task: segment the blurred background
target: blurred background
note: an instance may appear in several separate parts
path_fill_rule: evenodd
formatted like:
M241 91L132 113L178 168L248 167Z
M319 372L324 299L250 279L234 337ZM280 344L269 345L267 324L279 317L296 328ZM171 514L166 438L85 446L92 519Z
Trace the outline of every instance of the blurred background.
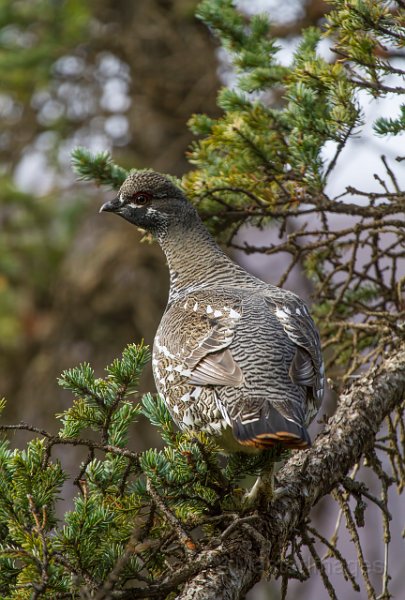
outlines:
M10 399L8 419L24 418L27 422L46 425L46 420L63 408L66 397L55 382L62 369L89 360L99 373L131 341L144 339L150 344L166 302L168 276L160 250L154 245L138 243L136 230L117 219L103 218L97 214L107 192L78 184L70 166L70 150L80 144L95 150L112 150L115 160L126 167L149 167L179 175L188 169L185 152L192 139L186 124L192 112L216 113L215 98L219 83L215 45L206 28L194 18L196 2L152 0L133 2L125 0L63 1L8 1L0 4L0 114L2 123L0 134L1 179L0 192L0 393ZM152 389L150 372L142 387Z
M80 144L96 151L111 150L115 161L127 168L148 167L180 176L189 169L185 154L193 138L186 125L193 112L217 116L216 93L223 82L232 85L233 74L226 55L205 26L193 17L197 3L193 0L98 0L0 0L0 394L8 399L6 422L25 421L36 426L56 431L54 414L65 409L72 399L58 388L57 378L62 370L88 360L98 373L130 342L143 339L150 344L167 300L168 278L163 256L156 245L141 243L135 229L122 220L97 213L109 193L76 181L70 166L70 150ZM237 4L247 12L269 11L281 49L280 57L287 64L305 26L321 24L328 7L322 0L240 0ZM385 153L390 161L399 153L404 140L392 139L388 142L371 137L366 126L364 135L348 144L328 191L335 196L349 184L370 189L377 186L372 174L380 169L379 155ZM268 282L284 268L266 258L238 254L234 257ZM137 428L131 447L139 450L159 443L149 429ZM297 588L300 598L325 597L317 575L310 582ZM363 97L367 123L381 113L390 114L386 106ZM311 290L299 271L288 285L305 296ZM271 231L258 232L249 227L241 234L267 244L273 235ZM262 584L256 589L254 598L279 598L275 588ZM328 523L330 507L326 499L317 508L318 517ZM142 391L154 389L150 369L141 383ZM403 587L393 581L397 599L405 598ZM378 533L371 526L368 532L370 546ZM328 56L329 44L321 43L321 52ZM372 560L379 561L382 555L376 548ZM405 564L399 553L397 573ZM394 115L399 107L392 105Z

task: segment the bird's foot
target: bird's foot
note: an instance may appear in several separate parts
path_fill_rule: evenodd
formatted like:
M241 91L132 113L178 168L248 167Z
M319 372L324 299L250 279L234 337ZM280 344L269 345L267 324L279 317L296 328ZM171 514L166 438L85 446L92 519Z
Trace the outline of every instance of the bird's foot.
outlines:
M282 496L286 493L286 489L282 487L274 488L274 477L267 477L259 476L250 491L245 493L243 500L243 505L246 509L257 508L263 510L267 510L274 501Z
M243 504L247 507L251 507L256 506L258 498L263 495L263 483L260 476L258 477L255 483L249 491L245 493L243 500Z

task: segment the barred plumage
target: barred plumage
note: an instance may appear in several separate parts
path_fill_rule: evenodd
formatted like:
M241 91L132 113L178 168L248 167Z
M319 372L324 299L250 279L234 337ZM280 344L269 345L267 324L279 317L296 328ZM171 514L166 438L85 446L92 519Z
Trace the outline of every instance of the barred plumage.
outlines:
M207 231L195 210L179 189L166 178L150 170L132 173L124 183L117 198L103 205L102 210L115 212L129 221L151 232L158 240L167 258L170 271L170 293L167 307L156 335L153 352L153 370L157 388L164 399L176 423L183 429L204 430L217 437L226 451L256 451L278 443L290 448L303 448L311 444L306 428L316 414L323 397L324 373L318 332L304 302L295 294L265 283L246 272L225 255Z

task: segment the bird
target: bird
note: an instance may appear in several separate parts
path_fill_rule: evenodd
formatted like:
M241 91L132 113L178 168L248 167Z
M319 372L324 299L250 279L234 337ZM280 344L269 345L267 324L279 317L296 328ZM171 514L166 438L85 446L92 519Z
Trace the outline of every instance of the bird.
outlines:
M170 285L167 305L154 339L152 358L152 367L157 390L162 397L175 423L184 431L202 431L216 439L219 446L227 453L240 452L257 453L277 446L286 449L306 449L312 444L307 427L316 415L323 398L325 377L319 333L304 301L295 293L264 282L237 265L220 247L208 231L194 206L171 178L151 170L133 170L125 180L116 197L104 203L99 211L115 213L130 223L150 233L157 240L166 256L170 275Z

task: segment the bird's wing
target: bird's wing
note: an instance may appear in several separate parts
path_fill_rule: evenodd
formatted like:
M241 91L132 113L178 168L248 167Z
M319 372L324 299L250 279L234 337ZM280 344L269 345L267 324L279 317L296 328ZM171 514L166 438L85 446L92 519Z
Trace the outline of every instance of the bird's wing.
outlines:
M231 352L228 347L231 343L233 339L236 326L236 319L229 318L229 315L222 315L219 317L214 317L210 320L212 327L208 332L190 352L185 359L186 364L191 373L189 380L189 384L204 385L214 385L239 386L243 381L243 373L239 366L235 361Z
M318 407L322 401L324 385L324 370L319 333L305 304L296 296L292 294L287 294L281 299L265 298L290 340L296 344L297 348L289 370L292 381L298 385L302 385L313 388L315 398Z
M229 349L227 349L205 357L196 365L196 367L192 370L192 374L189 380L190 384L203 385L215 385L238 386L242 384L244 379L242 371L239 366L235 361Z
M173 302L163 317L156 336L154 345L155 379L160 384L167 379L173 386L187 384L198 386L239 386L244 382L244 376L229 347L234 339L235 333L242 318L242 299L234 294L202 290L198 290ZM183 379L177 381L178 376Z

